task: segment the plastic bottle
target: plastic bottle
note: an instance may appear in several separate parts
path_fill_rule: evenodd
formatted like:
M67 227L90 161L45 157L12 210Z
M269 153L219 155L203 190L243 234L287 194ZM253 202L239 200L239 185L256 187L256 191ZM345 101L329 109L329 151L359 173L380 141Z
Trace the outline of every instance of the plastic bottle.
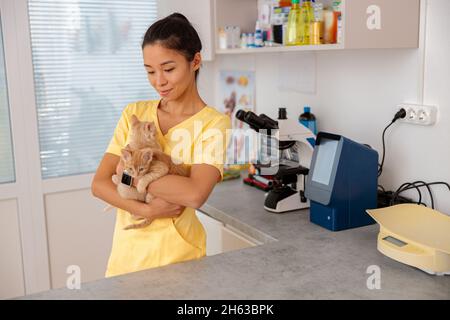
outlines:
M305 106L304 109L304 113L302 113L299 117L299 122L306 127L311 130L314 134L315 135L317 135L317 130L316 119L314 115L314 114L311 113L311 109L309 106Z
M292 0L292 5L288 17L287 31L286 40L286 45L290 46L297 45L301 45L301 18L299 0Z
M247 46L248 48L252 48L255 47L255 38L253 33L248 33L247 36Z
M240 47L243 49L247 48L247 35L244 33L242 33L241 38Z
M314 21L314 8L313 8L311 0L303 0L303 2L300 11L300 39L301 45L309 45L311 44L310 35L310 31L311 25Z
M255 37L254 39L255 47L262 47L263 45L263 36L262 31L261 29L259 20L256 21L255 32Z
M318 3L313 1L312 6L313 6L314 16L314 22L312 22L310 29L310 44L312 45L316 45L323 44L324 42L324 28L323 7L323 3Z
M219 29L218 35L219 39L219 48L222 49L227 49L227 36L224 28L222 27L220 28Z

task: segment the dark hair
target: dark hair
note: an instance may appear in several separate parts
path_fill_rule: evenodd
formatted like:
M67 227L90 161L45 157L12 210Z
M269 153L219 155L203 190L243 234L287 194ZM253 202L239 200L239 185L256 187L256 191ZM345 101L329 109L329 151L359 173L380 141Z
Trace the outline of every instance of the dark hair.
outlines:
M147 45L157 43L165 48L175 50L182 54L189 62L193 61L195 54L201 51L202 47L201 41L197 32L186 17L179 13L174 13L166 17L155 22L149 27L144 36L142 44L142 50ZM200 70L196 70L195 78L196 80Z

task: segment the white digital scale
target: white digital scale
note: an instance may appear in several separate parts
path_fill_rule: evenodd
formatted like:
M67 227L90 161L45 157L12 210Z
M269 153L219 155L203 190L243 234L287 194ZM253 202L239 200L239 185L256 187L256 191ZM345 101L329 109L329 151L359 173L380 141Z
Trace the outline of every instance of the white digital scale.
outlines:
M450 275L450 216L444 214L437 211L420 205L412 204L402 204L384 208L365 211L380 225L380 231L378 235L378 242L377 247L380 252L393 259L406 264L420 269L430 274L437 275Z

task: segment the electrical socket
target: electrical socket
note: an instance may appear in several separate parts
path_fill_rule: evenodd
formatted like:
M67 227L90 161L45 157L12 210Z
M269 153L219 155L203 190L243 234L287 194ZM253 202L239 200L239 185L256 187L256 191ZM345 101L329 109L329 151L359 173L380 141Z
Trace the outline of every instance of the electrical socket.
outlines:
M406 117L399 120L402 122L419 125L429 126L435 124L437 120L437 114L438 110L437 106L430 106L410 104L401 104L397 106L397 110L400 110L401 108L405 109L406 113Z

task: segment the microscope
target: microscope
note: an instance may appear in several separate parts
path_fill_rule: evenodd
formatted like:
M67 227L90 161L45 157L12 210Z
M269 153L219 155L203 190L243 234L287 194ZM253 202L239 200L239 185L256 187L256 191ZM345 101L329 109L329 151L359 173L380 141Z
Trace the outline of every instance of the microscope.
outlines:
M264 208L270 212L279 213L307 208L310 206L309 201L305 196L305 190L306 178L309 172L315 141L315 135L307 128L297 122L296 120L288 119L285 108L279 108L279 113L277 121L263 114L257 115L250 111L239 110L236 114L236 118L248 124L251 128L257 132L259 137L258 146L258 159L253 164L260 175L270 175L274 177L272 190L266 193Z

